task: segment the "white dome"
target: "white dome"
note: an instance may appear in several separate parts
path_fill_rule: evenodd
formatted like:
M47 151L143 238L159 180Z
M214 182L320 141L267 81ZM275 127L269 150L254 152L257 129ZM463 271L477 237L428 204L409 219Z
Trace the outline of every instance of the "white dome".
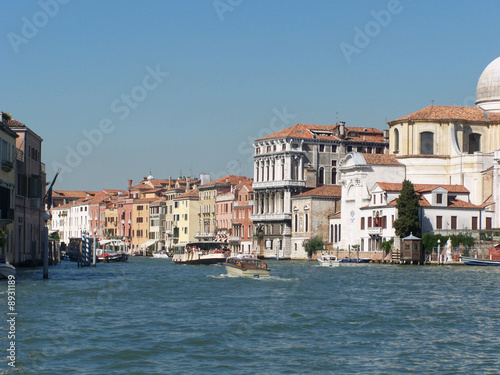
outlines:
M476 100L475 104L479 106L482 109L489 112L500 112L500 57L498 57L487 66L481 75L478 82L476 92Z

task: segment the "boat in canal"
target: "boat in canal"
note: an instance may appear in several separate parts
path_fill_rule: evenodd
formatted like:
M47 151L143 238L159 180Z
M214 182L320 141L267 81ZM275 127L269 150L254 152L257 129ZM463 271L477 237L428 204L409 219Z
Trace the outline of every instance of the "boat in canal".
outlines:
M341 264L335 255L327 254L321 254L317 259L320 266L325 267L337 267Z
M107 249L97 249L96 252L96 260L98 261L113 262L125 262L128 260L128 256L126 253Z
M218 241L201 241L197 242L193 242L183 245L174 247L174 253L172 259L173 262L179 264L186 264L195 265L202 264L206 265L213 264L224 263L229 256L230 252L226 244Z
M227 258L226 262L224 265L228 275L246 277L270 277L270 270L267 264L263 261L253 256L240 256L231 257Z
M11 264L7 262L3 263L0 263L0 278L4 278L6 279L10 277L8 276L15 276L16 274L16 268Z
M169 256L166 251L162 251L164 250L160 251L154 252L153 253L152 255L154 259L155 258L168 259L169 257Z
M488 259L480 259L469 257L460 257L461 261L466 265L477 266L500 266L500 260Z
M368 263L372 260L369 258L347 258L347 257L339 261L342 263Z

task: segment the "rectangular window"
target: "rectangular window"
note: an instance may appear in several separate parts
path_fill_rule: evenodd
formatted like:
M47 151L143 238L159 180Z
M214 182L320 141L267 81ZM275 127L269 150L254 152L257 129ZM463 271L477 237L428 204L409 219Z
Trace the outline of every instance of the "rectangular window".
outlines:
M140 211L144 210L143 209L143 207L144 206L141 205L137 206L137 210Z
M325 152L325 145L320 145L319 148L319 152Z
M457 216L452 216L451 219L451 229L457 229Z
M336 153L337 151L337 145L332 145L332 153Z
M442 194L436 194L436 203L438 204L442 204Z
M477 230L478 228L478 217L472 217L472 227L471 225L472 230Z
M492 219L490 218L486 218L486 229L488 230L492 229Z
M436 219L436 229L442 229L442 216L437 216Z
M363 230L365 229L365 219L363 216L361 219L361 225L360 229Z
M368 226L369 228L372 227L372 218L370 217L368 217Z

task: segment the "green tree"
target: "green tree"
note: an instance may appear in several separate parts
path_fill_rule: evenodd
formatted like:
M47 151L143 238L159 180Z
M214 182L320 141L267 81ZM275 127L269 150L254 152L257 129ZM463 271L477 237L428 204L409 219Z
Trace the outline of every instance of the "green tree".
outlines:
M381 242L380 246L381 250L382 248L387 255L391 250L394 242L394 240L393 238L388 241L385 241Z
M398 217L394 222L394 227L397 235L401 237L406 237L411 233L415 236L420 236L421 232L419 220L419 197L415 192L413 184L407 180L403 180L402 189L399 196L396 200L397 204Z
M323 249L324 245L322 238L318 236L315 237L310 239L305 243L305 249L307 253L309 258L312 257L312 254Z

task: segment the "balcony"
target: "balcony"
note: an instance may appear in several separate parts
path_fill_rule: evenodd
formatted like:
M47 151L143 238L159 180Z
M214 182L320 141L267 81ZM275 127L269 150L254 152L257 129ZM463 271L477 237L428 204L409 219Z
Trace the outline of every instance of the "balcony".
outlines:
M279 180L277 181L272 181L254 182L252 186L253 186L254 189L268 189L273 188L294 187L304 187L306 186L306 182L302 180Z
M196 232L195 234L195 238L215 238L215 236L216 236L214 232Z
M383 228L381 227L368 227L367 230L368 234L372 236L380 236L382 233Z
M229 238L229 242L239 242L237 243L241 242L241 237L239 236L230 236Z
M292 218L292 214L290 213L269 213L265 214L255 214L250 216L251 221L282 221L291 220Z
M5 160L1 162L1 170L5 172L11 172L14 166L12 162L7 160Z

